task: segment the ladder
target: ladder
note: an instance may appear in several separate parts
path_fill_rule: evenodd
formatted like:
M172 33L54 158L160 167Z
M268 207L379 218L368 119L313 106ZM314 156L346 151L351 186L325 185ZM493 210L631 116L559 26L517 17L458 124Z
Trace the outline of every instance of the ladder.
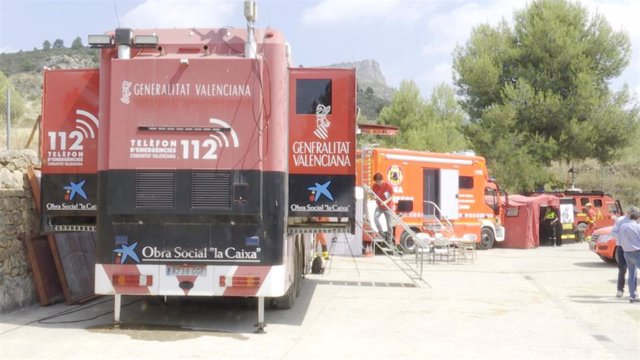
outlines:
M385 204L384 205L390 213L393 221L397 226L401 226L415 244L414 258L412 262L409 256L405 256L404 252L396 246L394 242L383 238L378 232L373 230L372 222L368 215L367 206L367 198L371 197L381 202L382 201L372 190L368 185L363 184L364 195L364 207L362 228L363 234L366 234L373 241L373 250L378 249L384 254L402 271L407 275L416 286L420 287L427 284L422 275L424 258L425 253L429 251L429 245L420 237L406 224L402 220L402 219Z
M365 184L371 186L372 177L371 170L371 163L372 161L371 156L374 146L372 145L365 145L361 150L361 167L360 172L362 184Z

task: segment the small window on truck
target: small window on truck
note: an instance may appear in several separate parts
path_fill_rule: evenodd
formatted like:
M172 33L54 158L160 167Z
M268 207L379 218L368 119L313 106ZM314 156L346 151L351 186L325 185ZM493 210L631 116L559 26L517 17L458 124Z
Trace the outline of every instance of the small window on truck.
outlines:
M329 108L332 104L332 81L329 79L296 79L296 114L316 114L318 105L322 105Z
M600 199L594 199L593 202L593 206L597 208L601 208L602 206L602 200Z
M473 189L474 184L474 180L473 177L469 176L459 176L459 188L462 189Z
M589 198L584 197L580 199L581 206L584 207L588 202L589 204Z

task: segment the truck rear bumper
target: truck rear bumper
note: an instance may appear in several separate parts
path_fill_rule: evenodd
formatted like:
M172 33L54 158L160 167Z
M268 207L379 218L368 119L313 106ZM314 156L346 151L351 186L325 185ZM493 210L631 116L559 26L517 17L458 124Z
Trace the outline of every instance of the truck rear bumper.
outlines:
M103 295L145 295L178 296L258 296L272 297L282 296L288 288L284 265L266 266L236 266L198 265L180 266L160 264L156 265L119 264L95 264L95 293Z

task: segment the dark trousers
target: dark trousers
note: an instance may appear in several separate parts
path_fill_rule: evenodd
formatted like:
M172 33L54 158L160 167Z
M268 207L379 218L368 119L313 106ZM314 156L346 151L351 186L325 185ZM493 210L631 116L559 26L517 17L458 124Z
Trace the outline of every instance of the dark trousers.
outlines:
M562 244L562 234L563 230L562 228L562 224L558 221L555 225L554 223L555 237L555 245L557 246L561 246Z
M552 246L554 245L553 232L553 226L550 222L550 220L545 219L543 224L542 231L542 238L544 242L543 246L544 245Z
M627 270L627 264L624 256L624 252L621 246L616 246L615 253L615 258L617 261L618 268L617 291L624 291L625 282L625 278Z

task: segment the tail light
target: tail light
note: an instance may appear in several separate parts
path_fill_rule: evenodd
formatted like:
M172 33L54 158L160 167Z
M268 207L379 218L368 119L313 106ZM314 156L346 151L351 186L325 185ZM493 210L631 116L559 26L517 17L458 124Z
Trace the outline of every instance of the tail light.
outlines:
M152 286L153 282L153 277L150 275L112 275L112 281L113 285L122 286L139 286L143 287Z
M261 284L261 278L258 276L219 276L219 287L259 287Z

